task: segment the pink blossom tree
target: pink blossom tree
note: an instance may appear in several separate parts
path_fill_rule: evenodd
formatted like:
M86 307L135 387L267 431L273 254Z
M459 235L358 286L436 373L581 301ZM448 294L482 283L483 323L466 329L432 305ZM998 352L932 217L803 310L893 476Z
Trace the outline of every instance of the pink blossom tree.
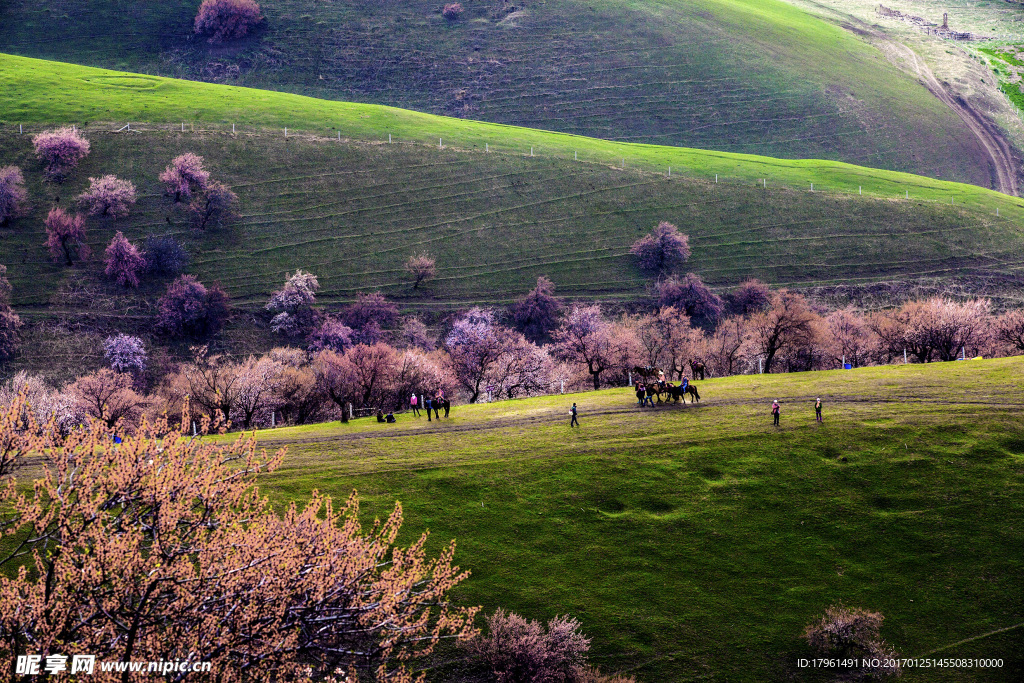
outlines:
M309 336L309 350L314 354L327 349L342 353L353 345L353 332L351 328L338 320L326 318L314 332Z
M27 195L23 174L17 166L5 166L0 168L0 225L4 225L24 215L26 209Z
M305 334L316 322L316 312L313 308L316 292L320 286L316 276L300 269L287 278L283 288L273 293L265 307L274 317L271 321L271 328L279 334L294 335Z
M511 313L515 326L529 340L535 343L542 343L557 325L562 306L561 301L554 296L555 284L545 276L541 276L537 279L535 288L513 305Z
M123 334L107 337L103 345L105 358L113 370L120 373L136 373L140 374L145 371L147 360L147 353L143 342L139 337Z
M122 232L118 231L105 251L105 276L115 281L121 286L134 288L140 286L139 274L145 271L147 264L146 260L138 248L125 237Z
M742 283L725 297L729 313L744 316L763 311L769 307L771 300L771 290L766 284L756 279L749 279Z
M64 260L67 266L73 265L73 258L87 259L92 252L85 240L86 234L85 221L83 217L79 215L67 213L58 207L54 207L49 213L45 222L47 237L46 245L53 259L57 262Z
M46 131L33 136L32 140L37 157L43 162L45 175L52 180L60 182L77 166L79 162L89 154L91 144L74 127L65 127L56 130Z
M88 416L104 422L109 429L119 424L124 427L133 428L139 424L146 401L144 397L134 391L132 377L108 368L104 368L98 371L79 378L65 390Z
M630 350L625 336L620 334L615 325L606 319L597 305L583 307L574 307L561 326L554 334L556 355L572 364L585 366L592 379L594 390L599 389L602 374L610 370L621 369L628 364Z
M582 683L587 680L586 661L591 642L580 630L581 622L569 617L556 617L550 620L546 627L535 621L529 621L514 613L499 609L487 619L487 633L469 642L467 646L472 655L490 668L496 681L503 683L516 683L530 681L545 682Z
M463 6L457 2L445 4L442 10L442 16L447 20L451 22L458 20L464 10Z
M17 418L26 403L24 396L0 416L0 442L16 445L11 471L29 454L47 453L46 475L0 487L0 507L8 512L9 534L0 562L0 657L8 661L29 648L44 654L88 653L103 661L209 661L221 683L288 681L368 680L412 683L412 668L446 637L463 642L476 634L472 624L477 609L452 606L449 592L469 575L454 564L455 543L443 544L435 558L427 556L427 534L412 537L409 546L396 546L403 520L401 505L368 530L362 529L356 495L338 507L320 493L297 505L275 510L257 486L258 473L276 470L285 455L260 453L253 438L224 443L170 436L166 421L125 436L119 448L111 448L111 429L97 422L58 441L50 431L37 436L20 432ZM127 673L100 674L95 679L107 682L132 679Z
M1017 309L1008 311L994 321L994 332L997 339L1009 345L1013 348L1018 351L1024 352L1024 310Z
M195 194L188 207L188 212L191 225L193 229L202 231L212 227L218 227L238 217L237 211L238 199L236 194L224 184L216 181L210 181L204 190Z
M424 282L436 276L436 260L431 256L425 253L412 256L404 263L404 269L412 276L414 281L413 288L415 290Z
M129 181L120 179L113 175L106 175L99 178L89 177L90 188L78 197L79 207L86 211L88 215L97 216L109 216L113 218L122 218L128 216L130 208L136 201L136 187Z
M175 203L191 198L194 193L205 190L209 182L209 172L204 169L203 165L204 161L202 157L190 152L174 157L171 162L159 176L159 180L164 183L167 194L174 196Z
M687 235L680 233L675 225L664 221L658 224L649 234L636 241L630 249L630 253L636 256L639 268L652 273L669 273L684 264L691 254Z
M158 312L155 326L158 331L173 337L199 337L217 332L227 318L229 310L227 294L217 285L213 285L208 288L191 275L181 275L170 284L166 292L158 302Z
M470 404L476 402L479 398L487 377L505 350L508 336L508 331L495 324L493 312L477 308L473 308L456 320L445 339L444 347L449 356L452 372L468 395Z
M209 42L218 43L242 38L254 27L263 20L259 4L253 0L203 0L194 21L195 34L209 35Z
M672 277L659 283L657 287L660 305L674 307L682 311L692 319L694 323L707 327L713 328L721 317L724 311L725 305L722 299L711 291L703 282L700 277L692 273L688 273L683 279Z
M7 269L5 265L0 264L0 363L11 359L16 355L20 341L18 330L23 326L21 319L10 306L10 296L12 288L6 276Z

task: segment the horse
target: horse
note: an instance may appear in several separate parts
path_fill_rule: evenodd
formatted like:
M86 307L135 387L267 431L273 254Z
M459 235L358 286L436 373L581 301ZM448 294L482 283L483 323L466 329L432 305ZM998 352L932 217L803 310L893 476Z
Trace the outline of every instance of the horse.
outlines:
M449 412L451 407L451 403L449 399L443 398L441 401L441 406L444 411L444 417L447 418L449 417Z
M700 396L698 391L693 384L690 384L685 387L670 385L667 390L669 398L671 398L677 403L681 398L685 405L687 395L691 396L691 403L696 402L700 403Z
M641 367L635 365L632 369L632 373L644 380L645 385L651 377L656 377L658 373L657 369L650 366Z
M668 391L671 385L667 385L663 387L657 382L651 382L646 385L646 394L647 398L656 397L659 404L663 402L661 396L661 394Z
M694 360L690 359L689 363L694 381L699 378L703 381L705 378L706 366L701 360Z

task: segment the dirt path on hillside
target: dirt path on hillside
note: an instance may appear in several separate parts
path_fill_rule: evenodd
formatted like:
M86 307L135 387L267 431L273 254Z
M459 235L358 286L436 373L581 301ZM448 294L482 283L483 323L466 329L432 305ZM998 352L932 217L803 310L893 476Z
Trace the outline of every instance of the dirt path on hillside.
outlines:
M872 41L895 66L905 65L906 70L916 76L931 94L957 114L976 138L989 157L992 165L994 189L1013 196L1018 196L1018 185L1017 166L1011 146L996 126L962 97L949 93L926 64L913 49L856 17L809 0L803 0L802 4L813 5L824 15L829 15L836 19L840 27Z

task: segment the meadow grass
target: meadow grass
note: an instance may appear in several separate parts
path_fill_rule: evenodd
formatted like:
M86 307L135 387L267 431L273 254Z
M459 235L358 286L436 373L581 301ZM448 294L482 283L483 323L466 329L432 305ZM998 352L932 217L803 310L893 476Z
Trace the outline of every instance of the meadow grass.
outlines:
M883 634L904 656L1001 657L1004 668L907 671L909 681L1015 681L1024 670L1019 628L948 648L953 643L1024 622L1024 597L1020 582L1024 536L1024 438L1020 397L1024 359L1007 359L782 375L740 376L699 382L702 404L638 410L627 388L453 408L452 418L431 423L402 414L395 426L366 420L256 432L261 448L289 447L283 466L260 485L277 505L304 500L314 488L341 499L357 488L365 520L386 514L398 499L405 510L404 540L430 529L433 550L457 538L457 562L474 574L457 592L458 600L492 610L500 606L543 620L564 612L576 615L594 640L595 660L607 670L630 671L642 681L718 680L723 681L817 680L795 664L810 653L799 637L803 627L835 601L880 611L886 616ZM776 397L782 402L782 428L770 427L769 404ZM824 425L814 424L812 404L819 395L825 400ZM579 403L581 428L568 429L568 405Z
M622 0L555 0L523 7L507 18L498 4L468 3L462 20L453 24L442 20L436 3L414 0L385 3L324 3L313 0L283 0L264 4L265 24L249 39L228 46L212 46L191 34L195 2L179 0L153 4L32 2L13 0L0 9L0 51L109 68L235 84L334 99L367 102L601 138L798 158L826 158L989 185L987 161L958 118L911 77L889 64L883 55L854 34L778 0L668 0L629 2ZM280 124L302 128L299 120Z

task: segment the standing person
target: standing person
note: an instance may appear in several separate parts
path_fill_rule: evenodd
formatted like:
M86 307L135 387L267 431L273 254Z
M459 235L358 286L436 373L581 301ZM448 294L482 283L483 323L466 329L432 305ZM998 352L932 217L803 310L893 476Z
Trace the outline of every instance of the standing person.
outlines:
M819 424L823 422L822 417L822 401L819 396L816 400L815 407L816 420Z
M420 413L418 406L418 399L417 394L413 393L410 400L410 404L413 415L419 417Z
M576 403L573 403L571 410L571 418L570 427L575 426L579 427L579 423L577 418L578 412Z
M780 405L777 399L773 402L771 412L773 416L773 422L774 426L779 426L780 414Z
M424 399L424 406L428 418L428 422L432 421L431 418L432 401L428 393Z
M645 396L646 392L643 384L637 384L635 393L637 397L638 401L640 407L644 407L646 401Z

